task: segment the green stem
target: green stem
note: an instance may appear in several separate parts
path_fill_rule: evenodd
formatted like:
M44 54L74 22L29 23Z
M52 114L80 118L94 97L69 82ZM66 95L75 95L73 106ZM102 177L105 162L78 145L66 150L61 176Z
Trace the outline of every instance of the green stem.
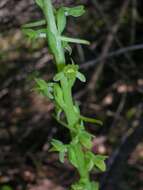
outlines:
M76 146L75 144L75 149L77 149L76 153L77 152L78 152L80 156L76 158L80 159L78 160L79 164L79 171L81 179L84 179L89 180L89 174L87 170L85 170L85 162L84 153L82 149L82 146L80 144L79 142Z
M57 43L52 43L52 47L50 47L51 50L54 56L58 71L64 70L63 69L66 63L65 62L65 57L64 50L62 46L62 40L66 40L65 41L69 40L69 38L65 37L59 38L59 34L56 23L55 16L53 10L54 10L52 5L51 0L43 0L45 19L46 17L47 29L47 33L50 31L54 37L54 39L56 42ZM65 76L60 82L61 83L61 87L63 91L63 95L65 103L66 107L65 105L64 111L67 119L68 125L68 127L70 130L72 140L74 138L76 134L75 133L74 134L72 129L74 129L78 123L79 121L79 117L80 117L76 112L74 108L74 104L72 96L72 87L68 84L68 80ZM78 143L74 145L76 147L74 147L76 151L77 152L81 155L79 157L77 156L78 161L79 165L78 171L80 176L80 181L87 181L87 183L90 181L89 176L89 172L84 168L86 168L85 165L86 161L85 158L85 154L82 148L82 146L79 141ZM87 41L81 40L70 39L73 42L88 43ZM51 40L48 35L47 35L48 41L48 42ZM51 45L50 42L49 45Z
M51 32L54 37L56 41L55 45L53 42L52 47L50 47L50 48L54 56L58 71L60 71L64 68L65 64L65 60L64 49L63 50L61 39L58 38L59 35L58 32L56 24L56 22L53 10L54 10L52 5L51 0L43 0L43 6L44 14L46 19L47 25L47 31ZM48 36L48 38L48 43L50 40ZM48 45L51 46L51 44ZM55 48L55 52L54 50Z
M69 127L70 128L74 128L74 125L78 122L78 118L76 113L75 113L73 100L72 95L71 87L69 87L68 82L66 78L63 78L61 81L61 85L63 92L64 99L66 106L65 110L64 110L66 115Z
M43 0L44 12L46 20L48 24L49 28L50 29L52 33L56 33L54 32L58 33L57 30L57 28L54 15L53 8L51 1L52 0Z
M61 85L63 90L64 100L66 105L65 112L68 123L68 125L70 129L74 129L76 125L78 122L80 116L77 114L76 113L74 109L74 105L72 95L72 90L70 86L69 88L68 82L66 78L63 78L61 81ZM82 147L79 142L78 144L76 144L74 148L75 148L76 152L78 152L80 156L76 158L80 159L78 161L79 165L79 169L80 180L84 179L85 180L89 181L89 174L87 170L85 170L85 158L84 153L82 149ZM74 138L75 134L74 135L73 130L70 131L71 135L71 138Z

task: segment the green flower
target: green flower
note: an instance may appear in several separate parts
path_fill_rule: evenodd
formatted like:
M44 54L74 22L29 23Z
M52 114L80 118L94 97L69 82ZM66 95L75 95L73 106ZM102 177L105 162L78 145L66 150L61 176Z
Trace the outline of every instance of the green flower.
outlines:
M62 69L64 70L55 75L54 80L55 82L56 80L56 82L61 80L64 79L65 76L67 79L73 81L71 82L75 81L76 77L77 78L82 82L86 82L86 78L85 77L82 73L77 70L79 70L79 66L75 64L70 64L66 66L64 67L66 68Z

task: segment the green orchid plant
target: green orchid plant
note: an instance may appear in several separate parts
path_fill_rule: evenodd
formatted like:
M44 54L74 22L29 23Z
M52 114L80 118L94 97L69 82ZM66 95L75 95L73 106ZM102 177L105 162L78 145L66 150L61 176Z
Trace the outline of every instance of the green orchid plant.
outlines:
M39 6L43 13L44 19L38 21L23 25L22 30L30 39L35 40L39 38L43 38L47 40L50 51L54 58L55 63L57 68L57 72L51 82L46 82L45 80L38 78L35 79L36 83L36 90L44 96L49 98L53 102L55 106L55 110L54 117L60 125L69 129L71 137L71 142L68 144L64 144L60 140L53 139L51 143L52 145L51 151L59 152L59 158L60 162L64 163L65 159L68 159L69 163L73 165L77 170L79 174L79 181L72 185L70 189L73 190L98 190L100 185L96 182L90 180L90 172L94 169L99 170L104 172L106 169L105 159L108 157L96 154L92 152L92 143L94 136L85 130L85 123L88 122L97 124L102 125L101 121L91 118L86 117L81 115L79 107L76 101L73 100L72 93L72 89L77 79L82 82L86 82L86 77L79 71L79 67L71 58L71 63L66 64L65 52L67 51L69 53L69 57L71 57L72 50L69 44L72 43L77 43L87 45L89 45L89 42L85 40L68 37L63 35L67 22L67 18L70 16L74 17L78 17L85 13L85 9L82 5L74 7L62 7L58 9L55 9L52 4L51 0L35 0L37 5Z

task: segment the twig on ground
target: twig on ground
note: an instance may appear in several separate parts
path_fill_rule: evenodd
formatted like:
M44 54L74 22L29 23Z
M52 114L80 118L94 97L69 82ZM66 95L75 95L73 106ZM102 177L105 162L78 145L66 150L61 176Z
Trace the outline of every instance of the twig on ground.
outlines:
M92 93L94 92L95 86L96 83L100 76L102 72L106 61L106 57L111 47L115 37L120 27L121 23L122 20L125 14L129 4L130 0L125 0L122 5L119 17L117 21L113 26L107 37L105 44L103 47L101 55L101 59L100 62L98 66L93 73L93 75L90 81L88 86L88 90Z
M134 119L128 124L131 125L131 126L122 139L120 145L113 153L108 162L108 169L102 179L102 183L101 190L104 190L106 186L106 190L119 190L121 189L119 185L125 169L126 168L125 166L127 163L127 161L134 150L138 144L142 139L143 129L142 125L143 121L142 113L143 105L141 104L136 108L137 110L136 115Z
M141 50L143 49L143 44L136 44L134 45L122 48L118 50L108 53L105 57L107 59L121 55L127 52ZM94 59L85 63L80 65L80 68L83 69L87 69L93 66L97 66L95 65L100 62L102 59L101 57L96 58L98 59Z

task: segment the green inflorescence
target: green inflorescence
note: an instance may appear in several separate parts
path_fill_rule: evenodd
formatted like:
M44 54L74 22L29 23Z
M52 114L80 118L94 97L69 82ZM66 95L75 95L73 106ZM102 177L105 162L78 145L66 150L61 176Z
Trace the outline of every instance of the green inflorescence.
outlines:
M79 67L71 58L71 64L66 64L65 51L69 51L69 57L70 57L72 50L69 44L72 43L78 43L88 45L89 43L88 41L64 36L63 34L66 27L67 21L68 16L78 17L85 13L85 9L82 5L74 7L62 7L56 10L53 6L50 0L35 0L37 5L39 6L43 13L44 19L38 21L23 25L22 30L30 39L35 40L39 38L44 38L47 40L50 51L54 58L55 63L57 67L57 72L54 77L52 82L46 82L45 80L38 78L35 79L36 83L36 90L44 96L48 97L55 105L55 112L54 117L59 123L61 125L69 129L71 136L71 142L68 144L63 144L60 140L53 139L51 143L52 145L51 151L55 151L59 152L59 159L63 164L66 157L69 161L77 170L79 174L79 181L72 185L71 188L73 190L98 190L99 186L97 182L90 181L90 172L95 168L99 170L104 172L106 169L105 160L107 157L102 155L94 154L92 151L92 141L94 137L93 135L86 131L84 123L87 122L103 125L101 121L91 118L86 117L81 115L79 107L77 103L73 100L72 93L72 89L77 79L82 82L86 82L86 77L79 71Z

